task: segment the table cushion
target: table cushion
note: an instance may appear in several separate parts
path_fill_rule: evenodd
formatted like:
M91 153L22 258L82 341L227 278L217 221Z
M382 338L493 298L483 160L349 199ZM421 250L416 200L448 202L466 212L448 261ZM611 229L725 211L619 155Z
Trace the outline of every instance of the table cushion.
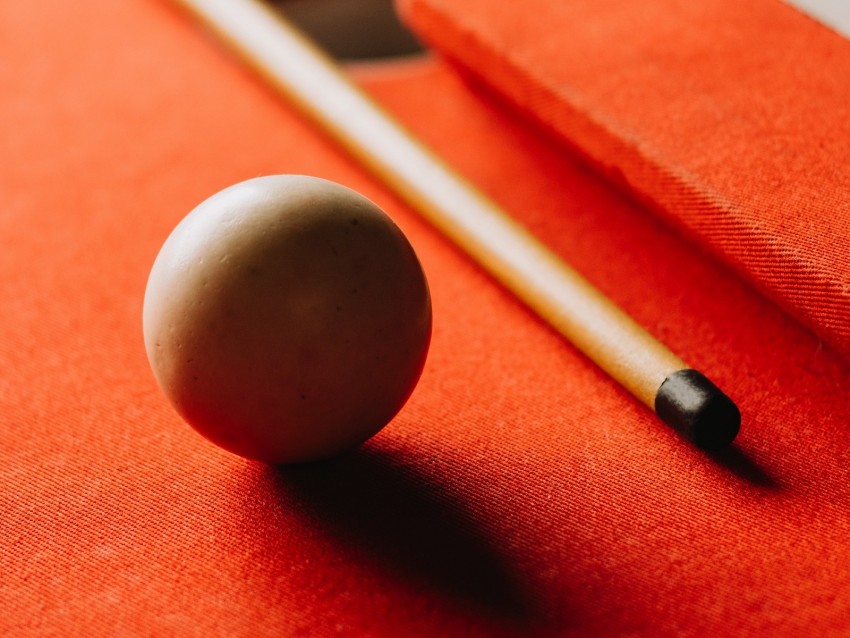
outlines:
M399 5L420 36L515 106L520 116L534 121L554 137L575 148L613 182L620 184L672 225L715 254L847 356L850 351L850 174L845 168L850 151L850 41L779 0L712 0L696 3L668 0L637 3L625 0L502 3L497 6L487 0L402 0Z

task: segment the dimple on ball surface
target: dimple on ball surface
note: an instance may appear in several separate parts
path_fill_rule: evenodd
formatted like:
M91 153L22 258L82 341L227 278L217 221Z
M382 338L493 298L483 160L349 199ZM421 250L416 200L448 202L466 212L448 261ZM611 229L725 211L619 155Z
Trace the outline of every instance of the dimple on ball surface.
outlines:
M351 190L323 179L301 176L271 176L249 180L226 189L200 204L171 233L154 262L145 294L143 321L146 352L160 387L183 418L207 439L241 456L273 463L294 463L326 458L367 440L392 419L410 395L422 371L431 335L431 306L426 280L414 251L398 227L377 206Z

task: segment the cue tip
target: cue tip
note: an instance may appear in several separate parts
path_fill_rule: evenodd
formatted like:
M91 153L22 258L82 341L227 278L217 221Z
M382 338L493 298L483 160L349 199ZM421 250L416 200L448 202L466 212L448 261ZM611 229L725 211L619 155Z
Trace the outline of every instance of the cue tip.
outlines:
M713 383L701 373L692 369L683 369L670 374L660 386L655 399L655 412L661 419L699 447L709 450L715 450L728 446L734 440L740 429L741 414L734 402Z

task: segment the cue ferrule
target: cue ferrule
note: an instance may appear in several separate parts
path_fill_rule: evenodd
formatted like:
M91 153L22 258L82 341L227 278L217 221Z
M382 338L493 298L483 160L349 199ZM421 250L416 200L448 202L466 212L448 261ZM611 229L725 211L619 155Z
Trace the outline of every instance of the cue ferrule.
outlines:
M712 382L697 370L689 369L681 369L668 376L659 388L655 400L655 412L665 422L701 448L712 450L724 447L732 442L740 429L741 415L735 403Z

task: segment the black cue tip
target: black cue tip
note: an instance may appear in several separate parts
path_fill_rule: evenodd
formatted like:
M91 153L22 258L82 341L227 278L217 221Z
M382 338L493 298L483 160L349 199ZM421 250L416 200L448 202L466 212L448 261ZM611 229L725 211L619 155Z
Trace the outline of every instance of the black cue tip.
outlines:
M728 446L739 432L741 419L740 411L732 400L700 372L692 369L683 369L669 375L658 389L655 400L655 412L661 419L699 447L709 450L715 450Z

